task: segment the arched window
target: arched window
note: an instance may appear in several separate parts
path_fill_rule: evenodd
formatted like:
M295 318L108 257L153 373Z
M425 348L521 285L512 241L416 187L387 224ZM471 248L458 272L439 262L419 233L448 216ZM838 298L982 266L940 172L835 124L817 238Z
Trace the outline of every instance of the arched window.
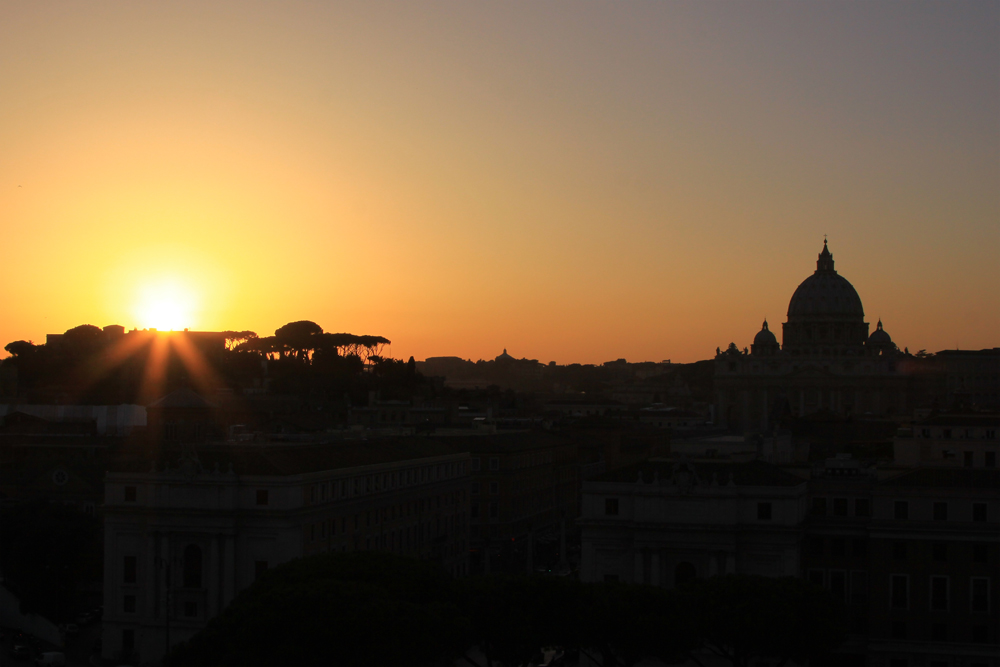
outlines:
M184 549L184 558L183 573L184 587L191 588L200 588L202 584L202 553L200 547L191 543Z
M679 586L686 583L693 581L697 578L697 574L695 566L689 562L682 562L676 565L674 579L675 586Z

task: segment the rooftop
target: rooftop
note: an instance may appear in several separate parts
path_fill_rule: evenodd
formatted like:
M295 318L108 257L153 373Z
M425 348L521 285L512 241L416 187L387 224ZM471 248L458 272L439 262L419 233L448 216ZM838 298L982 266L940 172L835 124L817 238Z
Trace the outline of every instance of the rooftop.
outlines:
M657 480L661 483L667 483L681 465L693 471L700 485L716 484L720 486L728 485L731 477L734 486L770 486L793 487L806 483L804 479L774 466L761 461L737 462L651 460L605 473L597 477L593 481L628 483L636 483L641 473L644 483L650 484Z

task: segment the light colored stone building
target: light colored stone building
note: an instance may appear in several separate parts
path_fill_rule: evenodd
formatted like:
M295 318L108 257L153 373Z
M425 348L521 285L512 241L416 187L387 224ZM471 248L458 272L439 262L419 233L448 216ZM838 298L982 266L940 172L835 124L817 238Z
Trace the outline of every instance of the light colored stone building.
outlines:
M265 570L287 561L321 551L380 550L435 560L455 576L467 573L469 455L427 443L407 444L352 442L338 445L205 447L168 466L137 462L108 473L105 482L105 551L103 657L146 663L159 661L169 647L192 637Z
M1000 449L1000 414L938 414L914 422L908 427L900 428L894 440L894 459L898 465L913 466L987 468L997 468Z
M685 580L723 573L749 573L775 576L799 574L800 527L807 510L807 480L759 460L742 463L656 459L628 467L584 482L582 502L582 550L581 579L585 581L615 580L672 587Z

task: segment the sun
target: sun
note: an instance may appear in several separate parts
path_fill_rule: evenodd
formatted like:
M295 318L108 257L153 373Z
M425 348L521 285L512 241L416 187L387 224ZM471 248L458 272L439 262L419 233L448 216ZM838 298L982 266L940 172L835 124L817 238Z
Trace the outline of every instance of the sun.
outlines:
M143 285L138 291L134 310L141 327L162 330L181 330L193 324L196 302L194 292L180 281L175 279L164 279Z

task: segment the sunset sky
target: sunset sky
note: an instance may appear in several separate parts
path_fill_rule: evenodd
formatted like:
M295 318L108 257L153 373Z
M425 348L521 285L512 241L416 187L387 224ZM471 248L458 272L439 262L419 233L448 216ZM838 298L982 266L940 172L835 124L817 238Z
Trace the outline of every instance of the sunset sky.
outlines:
M382 335L392 340L391 356L492 358L501 352L557 363L709 358L720 345L749 345L765 315L779 333L792 292L813 270L826 233L839 271L857 287L873 329L880 316L896 343L913 351L1000 346L1000 1L964 3L840 2L465 2L187 2L70 3L0 2L0 344L57 333L79 324L254 330L265 336L290 320L312 319L329 331Z

